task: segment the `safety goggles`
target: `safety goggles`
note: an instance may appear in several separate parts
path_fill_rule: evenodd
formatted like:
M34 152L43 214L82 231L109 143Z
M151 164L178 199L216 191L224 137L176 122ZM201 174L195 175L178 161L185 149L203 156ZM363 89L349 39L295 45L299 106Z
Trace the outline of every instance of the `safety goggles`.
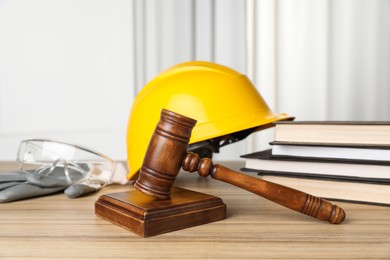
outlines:
M17 154L17 161L21 170L41 175L49 175L56 171L61 170L69 183L73 183L82 179L89 181L97 181L104 185L111 184L116 170L117 162L102 154L91 149L82 146L61 141L42 139L29 139L21 142Z

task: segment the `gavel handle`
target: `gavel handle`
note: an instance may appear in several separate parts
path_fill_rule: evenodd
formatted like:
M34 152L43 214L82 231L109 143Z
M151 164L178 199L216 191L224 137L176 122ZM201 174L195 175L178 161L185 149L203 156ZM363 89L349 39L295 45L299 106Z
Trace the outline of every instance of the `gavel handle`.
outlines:
M200 160L198 155L193 153L188 153L183 162L182 166L184 170L192 172L197 171L200 175L205 177L209 175L215 179L226 182L256 194L283 206L318 219L321 220L326 220L333 224L338 224L343 222L346 216L346 215L343 209L336 205L332 205L329 201L288 187L240 173L218 164L214 165L210 159L206 158Z

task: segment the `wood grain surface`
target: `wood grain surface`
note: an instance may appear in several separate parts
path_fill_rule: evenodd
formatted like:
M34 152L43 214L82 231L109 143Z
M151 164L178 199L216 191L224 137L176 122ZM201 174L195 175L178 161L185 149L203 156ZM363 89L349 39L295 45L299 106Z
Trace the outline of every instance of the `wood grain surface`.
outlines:
M94 215L94 204L100 195L133 189L132 185L122 186L109 186L92 195L76 199L69 199L62 193L55 195L4 204L0 204L0 259L175 259L390 259L390 207L385 207L337 202L347 212L347 218L343 224L332 225L292 211L239 188L210 178L203 178L194 173L180 172L174 185L220 197L227 206L227 218L221 221L147 238L143 238L102 219ZM15 163L1 162L0 172L17 169ZM230 168L238 170L244 164L236 162L220 162Z

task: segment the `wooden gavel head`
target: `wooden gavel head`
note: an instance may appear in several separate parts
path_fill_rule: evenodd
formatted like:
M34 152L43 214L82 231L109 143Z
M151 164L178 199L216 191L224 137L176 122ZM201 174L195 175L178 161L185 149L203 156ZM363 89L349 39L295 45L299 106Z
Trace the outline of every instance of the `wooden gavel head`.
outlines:
M183 161L187 153L188 144L190 140L192 130L196 123L196 120L184 116L162 108L160 119L155 129L146 152L143 163L140 170L138 179L135 184L136 189L144 193L160 199L170 199L171 189L176 177L180 170Z

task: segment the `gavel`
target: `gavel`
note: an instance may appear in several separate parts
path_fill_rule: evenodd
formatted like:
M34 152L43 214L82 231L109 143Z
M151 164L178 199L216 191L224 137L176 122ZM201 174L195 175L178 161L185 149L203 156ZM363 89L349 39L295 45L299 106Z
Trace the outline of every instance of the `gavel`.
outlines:
M324 199L305 193L301 191L234 171L221 165L213 164L212 160L208 158L200 159L199 155L187 151L191 135L192 130L197 121L190 118L165 109L162 109L159 121L152 136L141 167L138 178L134 185L137 190L161 200L166 200L170 198L171 190L175 180L181 168L186 171L193 172L197 171L199 175L205 177L210 175L214 179L226 182L246 190L288 208L315 218L322 220L326 220L333 224L338 224L343 222L346 216L344 210L338 206Z

